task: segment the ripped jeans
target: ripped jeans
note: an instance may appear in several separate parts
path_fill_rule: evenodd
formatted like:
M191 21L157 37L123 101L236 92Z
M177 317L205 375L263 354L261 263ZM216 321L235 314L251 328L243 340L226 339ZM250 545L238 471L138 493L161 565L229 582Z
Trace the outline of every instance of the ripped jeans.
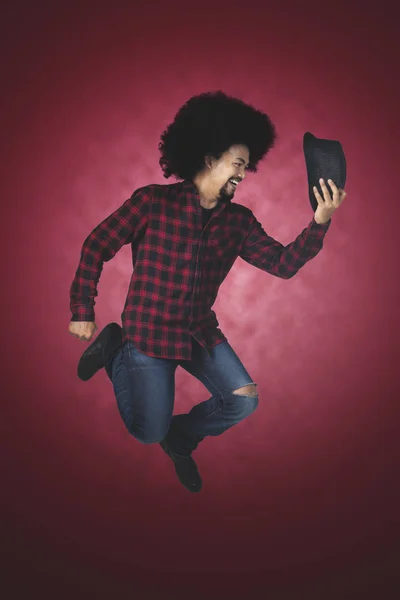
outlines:
M258 402L257 390L246 395L238 389L251 384L256 385L227 341L222 342L208 352L192 337L193 354L191 360L182 360L151 357L138 350L131 342L127 341L106 365L106 372L112 382L119 412L127 429L132 436L142 443L157 443L165 439L173 452L183 456L189 455L206 436L217 436L247 417L256 409ZM173 415L175 388L175 370L180 366L203 383L211 395L209 399L196 405L186 414Z

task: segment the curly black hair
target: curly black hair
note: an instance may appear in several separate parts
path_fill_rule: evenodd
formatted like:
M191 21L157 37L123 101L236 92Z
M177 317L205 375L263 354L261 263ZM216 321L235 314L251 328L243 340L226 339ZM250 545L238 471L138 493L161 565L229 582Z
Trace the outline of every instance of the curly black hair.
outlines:
M173 121L161 135L161 140L158 145L161 155L159 162L165 178L173 176L177 179L193 180L196 174L205 167L205 156L212 156L217 160L233 145L239 144L248 146L250 158L249 171L255 173L259 163L273 146L277 137L275 127L269 117L264 113L239 99L229 96L220 90L215 92L208 92L190 98L178 111Z

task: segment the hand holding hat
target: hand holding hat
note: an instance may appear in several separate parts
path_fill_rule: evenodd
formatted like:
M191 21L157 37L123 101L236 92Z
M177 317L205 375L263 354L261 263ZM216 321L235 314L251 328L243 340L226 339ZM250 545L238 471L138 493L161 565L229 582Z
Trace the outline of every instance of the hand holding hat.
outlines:
M312 187L318 203L318 206L313 217L317 223L323 224L328 222L337 208L341 205L346 196L346 192L342 188L338 188L332 180L328 178L328 183L332 191L332 197L330 193L325 181L321 178L319 182L323 192L323 196L322 198L316 186Z
M315 213L314 217L317 223L327 223L330 219L335 211L342 203L347 193L343 191L346 179L346 161L342 146L338 141L318 138L308 132L304 134L303 143L303 147L307 170L310 203Z

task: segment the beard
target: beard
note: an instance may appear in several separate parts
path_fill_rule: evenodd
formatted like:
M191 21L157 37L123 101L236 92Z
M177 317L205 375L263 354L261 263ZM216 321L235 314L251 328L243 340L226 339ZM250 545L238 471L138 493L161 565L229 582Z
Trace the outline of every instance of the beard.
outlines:
M232 199L234 195L234 189L232 189L228 181L225 185L221 187L218 200L227 199Z

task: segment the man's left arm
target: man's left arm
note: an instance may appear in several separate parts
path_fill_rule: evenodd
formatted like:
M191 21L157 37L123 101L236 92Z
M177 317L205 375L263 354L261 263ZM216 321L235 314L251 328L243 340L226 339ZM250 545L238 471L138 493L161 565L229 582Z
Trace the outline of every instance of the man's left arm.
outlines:
M324 199L314 190L318 205L312 220L293 242L285 246L268 235L253 214L251 215L250 230L240 254L241 258L250 264L268 273L283 279L289 279L295 275L301 267L318 254L323 246L324 238L331 224L331 219L334 212L342 203L346 195L344 191L337 188L333 182L329 184L333 192L331 197L325 184L321 182L321 187L324 193Z

